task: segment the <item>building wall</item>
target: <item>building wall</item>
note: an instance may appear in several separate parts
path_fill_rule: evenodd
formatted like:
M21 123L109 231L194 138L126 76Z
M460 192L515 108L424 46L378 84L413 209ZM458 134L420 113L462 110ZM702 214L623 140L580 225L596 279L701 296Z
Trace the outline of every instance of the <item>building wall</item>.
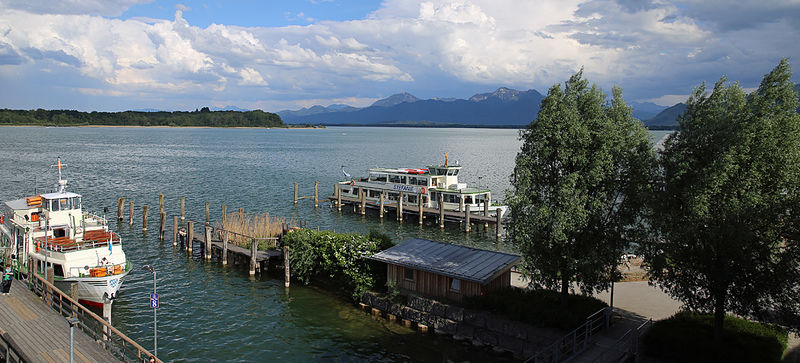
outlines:
M413 270L414 279L410 280L405 278L407 268L400 266L391 264L387 264L387 282L394 282L400 289L426 296L448 299L454 301L461 301L463 296L467 296L482 295L491 290L509 286L511 281L510 274L510 270L493 280L485 286L470 281L460 280L460 288L458 292L450 289L452 278L424 271L409 269L407 270Z

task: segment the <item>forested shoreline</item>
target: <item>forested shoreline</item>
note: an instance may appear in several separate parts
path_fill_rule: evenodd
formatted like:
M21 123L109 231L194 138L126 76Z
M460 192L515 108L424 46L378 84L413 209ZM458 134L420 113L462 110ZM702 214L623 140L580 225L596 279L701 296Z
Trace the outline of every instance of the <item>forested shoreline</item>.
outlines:
M67 126L85 126L89 125L110 126L160 126L183 127L195 126L208 127L286 127L279 115L259 110L247 111L211 111L206 107L192 112L182 111L169 112L165 111L151 112L134 111L114 112L84 112L72 110L22 110L0 109L0 125Z

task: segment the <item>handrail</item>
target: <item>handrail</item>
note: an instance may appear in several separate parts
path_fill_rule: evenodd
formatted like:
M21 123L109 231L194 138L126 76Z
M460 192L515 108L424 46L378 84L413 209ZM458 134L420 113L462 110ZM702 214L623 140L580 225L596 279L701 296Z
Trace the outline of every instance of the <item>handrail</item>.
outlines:
M591 337L600 331L608 327L611 313L611 307L605 307L586 317L586 321L581 325L553 343L549 346L539 351L533 356L525 360L525 363L532 362L539 363L562 362L573 358L588 348Z
M8 333L0 329L0 341L2 344L0 351L0 357L2 357L4 362L18 362L22 363L31 362L35 361L29 357L19 346Z
M185 219L198 224L199 225L207 226L215 230L224 231L236 235L248 238L248 239L263 240L279 240L279 237L255 237L246 235L236 232L217 227L209 223L203 221L199 221L190 219Z
M636 327L630 329L613 344L608 347L597 357L592 361L597 363L608 362L617 362L633 358L635 362L639 362L640 358L639 349L639 342L643 332L653 325L653 319L649 319Z
M119 337L122 341L122 348L125 349L125 342L131 345L136 351L136 360L140 362L147 362L151 359L155 362L162 362L160 359L131 339L114 327L104 319L91 311L61 291L54 285L47 281L37 274L28 273L30 282L30 276L34 277L31 289L38 294L40 292L42 297L46 302L49 294L54 296L50 298L50 303L55 310L55 297L58 297L58 309L60 314L64 316L64 299L69 305L68 315L73 316L79 313L83 316L88 316L91 323L99 324L103 331L102 333L90 331L85 331L89 328L83 320L80 325L85 332L90 333L96 336L102 336L104 341L107 339L113 341L111 333ZM127 359L125 352L107 344L103 344L108 351L119 358ZM41 287L37 286L36 283L41 283ZM73 309L77 307L77 312Z

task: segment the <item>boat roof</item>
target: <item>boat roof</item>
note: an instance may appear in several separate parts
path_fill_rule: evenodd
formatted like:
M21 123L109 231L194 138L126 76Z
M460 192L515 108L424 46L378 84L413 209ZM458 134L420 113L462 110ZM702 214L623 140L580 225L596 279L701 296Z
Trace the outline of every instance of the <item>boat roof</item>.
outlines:
M368 172L373 173L395 173L408 174L413 175L428 174L428 169L412 168L374 168L372 169L368 169Z
M485 285L509 269L521 260L521 256L505 253L474 248L424 239L413 238L367 258L374 260L420 270L473 282Z
M5 203L10 209L15 210L25 210L37 208L39 207L33 207L28 205L26 198L20 198L22 199L13 200L5 202Z
M80 197L81 195L75 193L69 192L54 192L56 193L41 194L42 198L47 199L69 198L76 197Z

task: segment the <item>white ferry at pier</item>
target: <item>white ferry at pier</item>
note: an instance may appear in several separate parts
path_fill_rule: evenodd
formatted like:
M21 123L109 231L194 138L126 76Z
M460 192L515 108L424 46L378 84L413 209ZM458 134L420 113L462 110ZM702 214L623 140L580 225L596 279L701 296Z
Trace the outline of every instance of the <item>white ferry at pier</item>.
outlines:
M363 189L365 199L370 202L380 203L381 194L384 194L384 204L394 204L402 194L404 206L418 206L421 202L425 208L438 208L441 202L445 211L464 212L469 204L470 213L482 214L488 210L489 216L496 216L499 210L501 217L505 217L508 207L491 201L491 193L489 189L468 187L466 183L458 183L458 176L463 166L449 164L446 153L444 165L432 165L425 168L380 168L368 169L368 176L338 182L338 187L343 197L354 198L360 198ZM345 176L349 175L342 169Z
M105 218L82 210L81 195L66 191L67 180L61 179L62 162L58 159L58 183L54 192L4 202L0 214L0 242L11 249L23 273L27 274L31 268L44 277L45 266L52 276L54 284L68 295L74 283L79 302L97 307L112 303L117 296L124 278L131 269L131 264L127 261L120 236L109 229Z

